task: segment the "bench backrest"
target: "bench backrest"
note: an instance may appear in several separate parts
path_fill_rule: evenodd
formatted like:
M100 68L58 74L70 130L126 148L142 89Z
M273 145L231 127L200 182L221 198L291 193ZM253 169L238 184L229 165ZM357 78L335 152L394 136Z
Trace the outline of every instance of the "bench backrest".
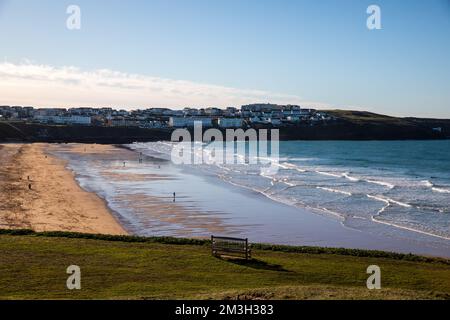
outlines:
M250 250L248 242L248 239L235 238L229 237L219 237L211 236L211 241L213 254L220 252L224 253L237 254L242 254L248 259L250 254Z

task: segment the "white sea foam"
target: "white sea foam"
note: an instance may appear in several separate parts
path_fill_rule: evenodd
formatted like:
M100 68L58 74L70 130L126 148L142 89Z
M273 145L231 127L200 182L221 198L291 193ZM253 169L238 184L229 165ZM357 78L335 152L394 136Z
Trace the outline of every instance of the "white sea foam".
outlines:
M318 209L329 214L338 218L342 221L346 220L344 215L334 211L327 209L329 208L322 207L318 207L320 208L316 208L316 210Z
M351 175L347 172L339 174L339 173L326 172L324 171L316 170L315 172L322 175L329 176L337 178L344 178L348 180L353 182L357 182L361 180L360 179L355 177L349 176Z
M303 169L302 169L296 165L290 163L284 162L282 164L278 164L281 168L288 169L296 170L297 171L302 173L307 171Z
M379 197L371 195L367 195L367 197L372 199L380 201L386 203L388 205L390 205L390 202L386 199Z
M450 193L450 190L448 189L433 187L432 190L439 193Z
M387 198L387 200L391 203L393 203L406 208L410 208L413 207L409 204L398 201L393 199Z
M379 196L367 195L367 197L373 199L384 202L385 203L390 205L391 204L395 204L404 207L408 208L412 207L412 206L406 203L401 202L390 198L384 197Z
M315 187L318 189L328 191L330 192L343 194L348 196L352 196L352 193L340 190L324 187Z
M317 161L321 159L316 158L304 158L294 157L292 158L287 159L290 161Z
M447 240L450 240L450 237L445 236L443 235L439 235L434 233L421 230L417 228L408 227L406 226L395 223L384 221L379 218L377 219L376 217L372 217L372 221L382 224L387 225L401 229L419 233L422 234L430 236Z
M342 176L343 175L331 173L317 170L315 172L322 175L329 176L337 178L341 178Z
M343 177L351 181L356 182L360 181L360 179L355 177L350 176L348 173L346 173L342 174Z
M433 183L428 180L425 180L421 181L424 186L428 187L432 187L434 186Z
M428 180L424 180L420 182L422 182L424 186L431 188L432 191L440 193L450 193L450 189L447 189L442 187L438 187L430 181Z
M370 180L365 180L366 182L379 185L387 187L391 189L395 188L395 185L392 184L384 181Z

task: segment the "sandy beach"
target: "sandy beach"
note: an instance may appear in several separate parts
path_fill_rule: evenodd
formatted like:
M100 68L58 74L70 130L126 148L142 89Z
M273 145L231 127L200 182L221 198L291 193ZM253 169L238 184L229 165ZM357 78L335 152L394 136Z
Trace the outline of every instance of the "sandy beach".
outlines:
M48 144L6 144L0 146L0 160L2 164L0 168L0 228L25 228L40 231L65 231L119 235L128 233L111 214L103 200L96 195L85 191L77 184L71 171L66 169L66 162L47 154Z

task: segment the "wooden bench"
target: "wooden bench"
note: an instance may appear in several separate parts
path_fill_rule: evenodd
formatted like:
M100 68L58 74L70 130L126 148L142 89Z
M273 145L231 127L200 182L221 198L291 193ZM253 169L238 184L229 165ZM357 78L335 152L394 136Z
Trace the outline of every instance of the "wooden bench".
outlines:
M245 258L247 260L251 259L251 249L247 239L234 238L228 237L219 237L211 236L211 248L213 256L237 256Z

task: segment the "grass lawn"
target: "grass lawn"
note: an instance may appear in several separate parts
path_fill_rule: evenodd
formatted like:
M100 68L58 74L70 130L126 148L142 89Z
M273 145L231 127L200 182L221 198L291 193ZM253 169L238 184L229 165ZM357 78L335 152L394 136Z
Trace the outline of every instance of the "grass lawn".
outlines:
M254 260L249 262L217 259L211 256L209 247L205 245L179 244L170 244L154 242L134 242L28 235L0 235L0 299L211 299L255 299L259 298L270 299L450 299L450 265L444 261L410 261L402 259L322 253L318 254L264 250L254 250ZM81 266L81 290L69 291L66 287L66 268L70 265ZM367 267L374 264L381 267L382 290L370 290L366 289Z

